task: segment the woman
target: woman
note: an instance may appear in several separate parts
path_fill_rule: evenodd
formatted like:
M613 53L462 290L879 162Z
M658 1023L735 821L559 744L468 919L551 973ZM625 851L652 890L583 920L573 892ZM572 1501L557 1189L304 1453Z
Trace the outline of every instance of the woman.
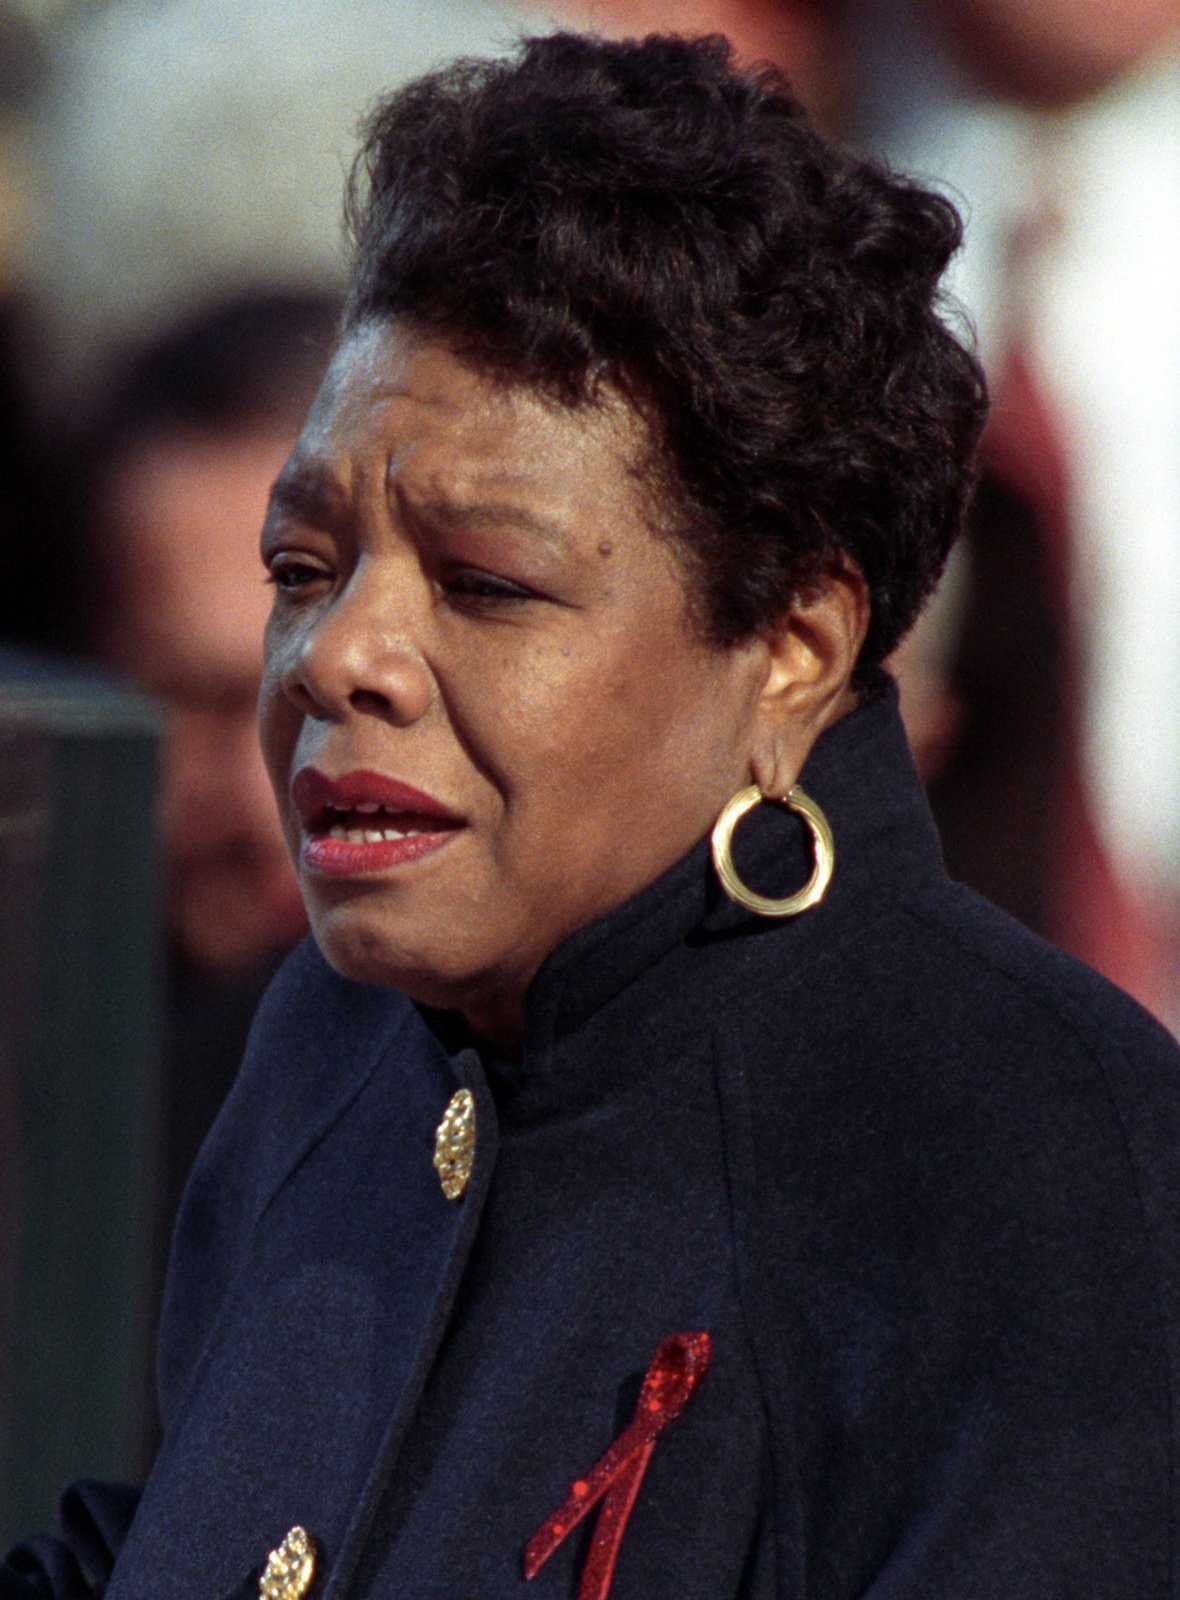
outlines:
M68 1518L112 1600L262 1595L890 1599L1174 1595L1170 1391L1176 1355L1178 1097L1175 1046L1133 1004L948 881L881 664L933 587L962 513L985 404L977 367L940 318L935 287L960 230L946 202L822 144L777 78L735 74L719 41L610 44L559 35L527 43L512 62L456 66L400 92L374 116L352 200L355 273L341 344L299 443L275 486L262 549L275 591L261 709L262 740L315 932L263 1003L241 1077L199 1163L178 1228L160 1348L165 1444L139 1505L95 1488L74 1491ZM31 1594L84 1592L61 1547L20 1557Z

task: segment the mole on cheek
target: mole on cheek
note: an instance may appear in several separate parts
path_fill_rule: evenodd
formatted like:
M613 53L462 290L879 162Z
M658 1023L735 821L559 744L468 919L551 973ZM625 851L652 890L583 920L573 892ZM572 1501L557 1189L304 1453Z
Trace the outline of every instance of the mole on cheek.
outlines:
M604 558L610 557L613 553L613 545L608 541L604 540L598 544L598 554Z

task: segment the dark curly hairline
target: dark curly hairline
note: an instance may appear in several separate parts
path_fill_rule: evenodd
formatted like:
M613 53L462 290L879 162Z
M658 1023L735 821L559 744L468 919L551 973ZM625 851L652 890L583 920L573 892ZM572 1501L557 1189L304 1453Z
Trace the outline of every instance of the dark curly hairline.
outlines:
M459 61L396 92L373 112L350 182L346 208L356 250L346 325L395 317L450 342L465 359L507 384L528 383L568 406L594 405L605 390L621 392L647 419L654 449L642 464L655 526L672 537L689 576L690 610L709 641L725 646L774 625L799 598L818 588L838 557L852 557L868 581L872 619L855 680L867 684L932 592L964 514L986 402L979 365L942 320L937 283L962 233L956 212L945 199L822 142L773 68L739 75L721 38L608 42L563 33L524 41L512 60Z

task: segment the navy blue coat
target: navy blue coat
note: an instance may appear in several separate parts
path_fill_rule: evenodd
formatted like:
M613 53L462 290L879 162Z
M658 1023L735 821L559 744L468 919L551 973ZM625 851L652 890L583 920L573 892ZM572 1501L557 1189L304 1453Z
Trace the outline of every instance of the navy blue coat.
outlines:
M572 1600L593 1517L526 1584L524 1543L625 1427L656 1344L675 1330L710 1333L712 1370L656 1446L622 1543L610 1600L1173 1600L1179 1595L1174 1397L1180 1328L1180 1051L1131 1001L948 880L890 694L825 733L803 776L836 832L837 872L822 905L784 924L752 919L719 896L703 843L665 877L554 952L530 992L523 1061L484 1060L400 995L337 978L309 944L291 959L264 1002L241 1075L197 1166L178 1225L159 1352L165 1443L140 1502L89 1485L73 1492L70 1532L100 1576L118 1547L107 1600L210 1600L256 1593L260 1563L293 1523L308 1527L321 1550L314 1596L419 1600ZM763 806L739 833L745 875L767 893L795 886L807 870L793 819ZM446 1200L431 1162L436 1124L460 1084L476 1099L476 1167L464 1199ZM2 1596L88 1593L62 1545L24 1549Z

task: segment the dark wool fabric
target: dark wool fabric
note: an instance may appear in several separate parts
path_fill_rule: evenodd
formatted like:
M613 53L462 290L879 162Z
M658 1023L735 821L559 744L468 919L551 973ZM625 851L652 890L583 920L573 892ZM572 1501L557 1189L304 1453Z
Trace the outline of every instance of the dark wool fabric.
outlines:
M178 1225L160 1344L165 1443L132 1522L128 1492L77 1485L65 1510L73 1550L41 1540L14 1553L0 1585L2 1600L91 1594L80 1561L113 1600L246 1600L269 1550L298 1522L320 1545L316 1600L573 1600L593 1524L591 1517L530 1584L521 1575L524 1543L629 1422L644 1370L667 1333L707 1330L714 1346L711 1372L657 1444L619 1553L611 1600L1176 1600L1175 1381L1180 1323L1180 1051L1133 1003L948 880L890 693L870 702L822 737L803 776L836 832L837 872L822 905L783 924L750 919L718 895L704 843L657 883L556 950L534 983L521 1063L481 1060L398 994L340 980L307 945L284 968L263 1005L240 1078L197 1166ZM797 884L806 867L795 820L767 806L742 825L742 868L767 893ZM444 1200L431 1162L435 1125L462 1083L477 1101L477 1166L465 1199Z

